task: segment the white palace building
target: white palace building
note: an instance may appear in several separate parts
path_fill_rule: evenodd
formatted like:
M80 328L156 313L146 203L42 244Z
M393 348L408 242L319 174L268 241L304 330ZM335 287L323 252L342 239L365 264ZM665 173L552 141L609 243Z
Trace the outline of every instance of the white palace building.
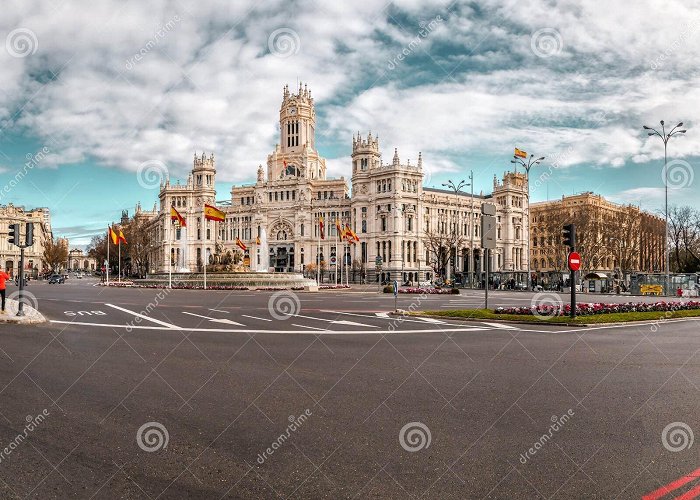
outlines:
M371 135L353 137L350 186L344 177L327 179L325 161L316 150L316 113L311 92L301 85L295 95L285 85L279 117L280 129L279 143L267 158L266 169L259 165L255 184L232 187L229 201L217 202L215 188L216 168L214 155L195 155L193 168L185 184L171 184L168 179L161 185L159 210L144 212L138 206L136 216L150 219L149 229L155 243L149 261L152 272L168 272L168 252L178 270L201 270L202 257L238 251L237 237L244 243L251 269L268 269L277 272L302 272L319 261L327 273L334 273L344 251L346 266L355 268L355 276L371 282L393 280L417 282L434 279L439 270L426 242L426 233L449 234L456 230L463 236L457 266L457 273L473 271L478 281L484 269L479 232L482 202L495 203L497 210L497 249L492 252L492 270L496 272L525 272L527 265L527 179L523 173L507 172L501 182L494 177L492 195L478 195L423 187L423 159L420 153L415 164L401 162L396 149L390 162L383 162L378 138ZM338 243L335 219L350 225L360 239L356 244ZM202 208L204 203L216 206L226 214L224 222L203 220ZM179 229L171 223L170 211L171 205L186 219L187 228ZM325 239L319 239L319 216L325 221Z

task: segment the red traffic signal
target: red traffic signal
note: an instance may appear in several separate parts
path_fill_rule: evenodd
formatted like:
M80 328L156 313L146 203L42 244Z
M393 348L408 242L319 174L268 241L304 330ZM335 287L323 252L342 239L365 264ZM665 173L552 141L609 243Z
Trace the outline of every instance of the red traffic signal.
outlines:
M569 270L573 271L577 271L580 269L581 261L581 257L579 253L577 252L570 252L568 255L568 266Z

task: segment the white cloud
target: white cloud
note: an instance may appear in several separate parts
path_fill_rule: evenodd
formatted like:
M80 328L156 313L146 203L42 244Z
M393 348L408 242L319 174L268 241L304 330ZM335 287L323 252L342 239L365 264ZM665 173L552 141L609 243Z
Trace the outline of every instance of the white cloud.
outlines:
M478 12L462 2L403 0L387 6L383 1L364 1L361 8L348 2L257 2L199 1L195 9L185 2L122 3L114 1L52 4L38 1L17 3L0 20L0 36L19 26L36 32L39 50L31 57L13 58L0 48L0 127L21 127L54 144L48 166L97 159L101 164L134 170L145 160L166 161L174 175L185 176L194 151L214 151L222 181L248 181L276 142L276 125L283 84L309 81L319 110L319 145L334 150L328 162L330 174L350 176L349 152L352 132L371 130L380 136L385 161L390 161L394 146L414 163L420 150L431 176L464 172L473 156L502 157L506 166L514 144L560 161L562 167L585 164L619 168L627 162L646 162L662 158L661 142L644 136L640 125L656 123L660 116L693 124L700 108L700 82L695 54L700 30L700 12L676 0L662 6L653 0L640 0L634 7L579 0L543 1L487 0ZM547 26L561 34L561 53L549 58L538 58L531 49L531 34ZM268 53L268 36L282 26L298 33L298 52L286 59ZM442 21L393 72L386 65L419 33L419 21L427 22L439 15ZM674 156L700 155L700 140L675 139L670 146ZM178 21L152 44L159 30L177 16Z

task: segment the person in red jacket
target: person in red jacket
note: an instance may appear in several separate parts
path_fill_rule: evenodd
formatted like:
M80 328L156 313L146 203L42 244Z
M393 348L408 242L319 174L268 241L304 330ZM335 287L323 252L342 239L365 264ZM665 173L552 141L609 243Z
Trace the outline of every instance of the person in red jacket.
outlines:
M10 275L5 272L0 270L0 289L1 303L2 309L0 313L5 315L6 293L6 280L10 280Z

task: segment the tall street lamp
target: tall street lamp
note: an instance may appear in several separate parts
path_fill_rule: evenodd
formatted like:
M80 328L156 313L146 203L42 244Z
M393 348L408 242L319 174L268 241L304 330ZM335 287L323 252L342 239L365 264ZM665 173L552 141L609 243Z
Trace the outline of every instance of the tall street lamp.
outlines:
M529 174L531 168L536 165L539 165L541 161L545 159L545 157L540 157L534 160L534 155L531 153L526 162L523 158L514 155L513 159L511 163L515 164L515 170L517 174L517 165L519 164L524 167L526 172L527 194L527 240L527 289L531 290L531 273L530 262L531 258L530 253L530 237L531 239L530 228L531 224L529 212L529 199L530 195Z
M680 122L667 133L665 129L664 119L660 121L662 129L661 132L653 128L644 125L642 129L649 131L648 136L657 136L663 141L664 147L664 173L665 195L665 241L664 248L665 256L664 260L665 274L665 293L670 294L670 261L668 243L669 238L668 215L668 182L667 159L667 144L671 137L678 134L686 134L686 129L679 129L683 126L683 122Z
M468 183L464 180L460 181L457 185L450 179L447 183L443 183L442 186L450 189L454 191L455 195L459 195L463 187L472 186L472 203L473 201L473 172L470 171L470 183ZM455 215L455 236L455 256L453 270L453 288L456 281L457 264L458 254L458 224L459 224L457 215ZM459 206L457 202L455 206ZM471 206L470 208L470 216L471 214Z

